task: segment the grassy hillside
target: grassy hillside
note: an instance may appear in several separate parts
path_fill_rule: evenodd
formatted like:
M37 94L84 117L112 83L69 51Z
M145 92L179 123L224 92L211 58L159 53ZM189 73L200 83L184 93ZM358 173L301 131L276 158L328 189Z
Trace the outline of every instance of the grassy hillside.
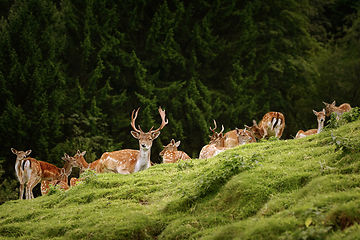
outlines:
M216 157L206 160L196 159L176 164L161 164L153 166L148 170L130 175L105 174L95 175L88 172L88 177L86 182L65 192L54 189L46 196L27 201L10 201L0 206L0 234L1 238L40 239L197 239L356 239L360 236L360 121L354 121L334 130L328 130L314 136L296 140L275 140L241 146L225 152Z

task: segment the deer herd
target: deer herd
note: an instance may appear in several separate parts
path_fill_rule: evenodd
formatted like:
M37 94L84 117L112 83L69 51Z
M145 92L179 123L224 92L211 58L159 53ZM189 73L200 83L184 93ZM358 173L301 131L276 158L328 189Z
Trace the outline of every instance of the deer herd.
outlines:
M162 122L159 128L153 131L153 127L147 132L143 132L139 125L137 129L135 123L139 110L133 110L131 117L131 125L133 129L130 134L139 141L139 146L140 150L126 149L110 152L106 152L97 160L91 163L87 163L84 157L86 151L79 151L72 157L65 153L62 158L65 162L63 167L59 168L52 164L29 157L32 150L22 151L18 151L12 147L11 150L16 156L15 168L16 174L20 183L20 193L19 198L23 200L24 188L25 183L25 198L30 199L34 198L33 189L38 183L41 183L41 194L44 195L48 193L50 189L50 185L59 187L66 190L82 181L84 179L70 178L70 187L67 180L72 171L73 166L79 168L81 173L88 169L96 171L98 173L113 173L128 174L144 170L151 166L150 155L153 142L160 135L160 131L169 123L165 118L165 111L159 107L159 112ZM268 139L271 137L281 138L285 125L285 118L283 114L279 112L268 112L263 117L259 125L254 119L251 127L245 125L245 129L235 129L224 134L224 125L219 133L216 132L217 124L214 119L214 128L209 127L211 132L209 144L205 145L201 150L199 155L199 159L208 159L228 149L241 145L252 143L256 143L258 139ZM305 131L299 130L295 137L296 139L319 133L324 128L325 116L329 117L333 112L336 113L338 118L345 112L349 112L351 108L350 104L345 103L336 108L336 101L330 104L324 102L326 108L319 112L312 111L317 116L318 128ZM158 154L163 157L163 163L175 163L181 160L191 159L185 152L177 150L181 141L176 142L173 138L168 145Z

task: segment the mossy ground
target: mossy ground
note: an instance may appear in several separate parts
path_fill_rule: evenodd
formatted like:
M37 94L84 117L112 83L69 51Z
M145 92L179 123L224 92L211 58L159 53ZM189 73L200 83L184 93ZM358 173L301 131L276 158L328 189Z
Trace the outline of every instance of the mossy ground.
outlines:
M65 192L53 191L48 195L28 201L23 200L10 201L0 206L0 237L7 239L15 238L26 239L216 239L358 239L360 235L360 178L359 173L360 161L360 121L354 121L334 130L328 130L316 135L301 139L268 141L237 147L208 160L195 159L175 164L161 164L153 166L145 171L129 175L109 174L90 175L86 182Z

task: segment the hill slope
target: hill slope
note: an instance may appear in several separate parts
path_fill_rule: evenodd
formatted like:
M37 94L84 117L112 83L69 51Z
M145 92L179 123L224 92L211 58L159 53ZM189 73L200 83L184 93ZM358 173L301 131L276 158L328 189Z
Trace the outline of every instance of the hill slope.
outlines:
M65 192L52 190L49 195L28 201L10 201L0 206L0 236L4 238L39 239L51 238L58 239L191 239L195 238L212 239L340 239L357 239L360 234L360 178L359 174L360 156L360 121L354 121L335 130L329 130L315 136L294 140L269 141L237 147L208 160L193 160L176 164L164 164L156 165L145 171L126 176L114 174L105 174L95 175L89 172L86 182Z

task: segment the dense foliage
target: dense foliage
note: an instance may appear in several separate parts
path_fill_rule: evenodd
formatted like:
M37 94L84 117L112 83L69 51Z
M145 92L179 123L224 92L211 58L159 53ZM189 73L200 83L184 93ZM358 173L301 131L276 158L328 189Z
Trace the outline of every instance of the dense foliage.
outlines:
M360 19L358 1L346 1L334 0L300 1L267 0L235 1L231 0L159 1L66 0L60 1L38 0L1 0L0 5L0 157L5 172L0 179L11 182L15 179L14 170L15 156L10 152L11 147L21 150L33 149L32 156L59 166L63 164L60 157L66 152L72 155L77 149L86 150L89 162L98 159L103 152L125 148L138 149L138 143L130 134L130 116L133 109L141 107L137 121L145 131L160 124L160 118L157 111L158 105L165 109L169 122L153 145L152 162L161 162L158 152L173 138L182 142L180 148L193 157L197 157L202 146L208 142L209 128L214 118L228 130L251 123L252 119L260 120L267 111L279 111L285 114L286 126L283 138L292 138L299 129L316 128L316 122L311 110L321 110L324 106L321 101L342 103L346 102L358 107L360 96L360 51L359 47Z

